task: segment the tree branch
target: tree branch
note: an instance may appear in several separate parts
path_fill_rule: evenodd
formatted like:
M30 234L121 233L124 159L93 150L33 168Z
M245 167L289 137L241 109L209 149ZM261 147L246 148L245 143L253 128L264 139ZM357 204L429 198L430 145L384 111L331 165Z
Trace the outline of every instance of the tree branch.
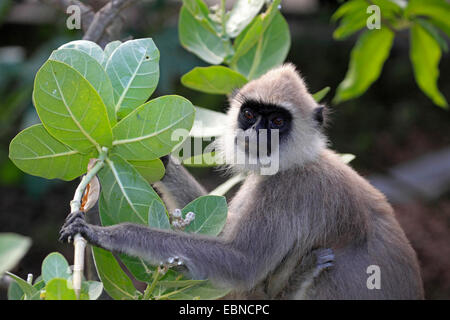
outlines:
M112 0L99 10L95 15L92 22L89 27L83 38L84 40L88 40L93 41L99 43L104 36L107 28L114 23L117 18L122 10L134 3L137 0Z
M122 28L123 22L119 18L120 12L137 1L138 0L111 0L98 11L94 12L92 8L78 0L40 0L41 2L60 8L65 14L68 7L72 5L75 5L80 7L82 18L82 29L84 33L83 39L95 42L103 47L110 41L114 40L115 35L111 35L106 31L110 30L115 33Z

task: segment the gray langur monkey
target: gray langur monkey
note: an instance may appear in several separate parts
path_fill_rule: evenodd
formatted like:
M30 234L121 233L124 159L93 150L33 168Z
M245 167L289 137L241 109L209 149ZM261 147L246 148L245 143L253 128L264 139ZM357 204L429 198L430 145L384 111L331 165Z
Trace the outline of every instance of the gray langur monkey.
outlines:
M229 214L225 228L220 237L209 237L173 231L164 231L133 224L125 224L103 227L87 224L81 212L70 215L61 231L61 240L65 241L79 232L92 244L114 252L120 252L155 262L164 261L178 255L195 278L208 278L216 283L233 288L232 298L305 299L423 299L423 289L417 258L403 231L394 216L393 210L383 195L341 160L339 156L327 148L327 141L323 133L324 108L316 103L293 65L287 64L271 70L261 77L246 84L230 101L227 129L219 143L224 159L230 159L236 151L252 156L247 147L237 142L236 128L248 133L277 129L279 133L279 171L271 175L261 175L258 171L260 164L230 164L231 169L240 172L245 171L248 175L242 186L229 204ZM198 197L206 194L206 190L194 180L184 168L169 159L165 177L155 185L166 203L179 208ZM378 284L374 287L370 283L374 266L378 273ZM275 154L274 148L267 142L270 154Z

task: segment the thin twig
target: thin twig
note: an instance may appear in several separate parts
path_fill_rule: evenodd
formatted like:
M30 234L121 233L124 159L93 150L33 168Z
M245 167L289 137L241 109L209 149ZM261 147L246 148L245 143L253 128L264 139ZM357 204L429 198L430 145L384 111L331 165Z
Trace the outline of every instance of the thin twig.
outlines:
M74 238L74 256L73 279L73 288L76 294L79 299L81 291L82 278L84 267L84 257L85 253L86 241L80 234L76 234ZM104 160L107 155L107 148L103 148L99 155L97 162L92 169L87 172L87 173L82 179L75 192L73 200L70 203L71 209L71 213L79 211L81 206L81 201L85 190L92 178L96 176L97 172L102 168L104 164Z
M135 2L137 0L112 0L103 7L96 13L92 22L84 36L83 39L92 41L99 42L106 30L114 21L119 15L121 11Z
M158 266L154 272L152 283L148 285L144 293L143 301L144 300L150 300L150 297L155 288L160 276L161 272L160 266Z

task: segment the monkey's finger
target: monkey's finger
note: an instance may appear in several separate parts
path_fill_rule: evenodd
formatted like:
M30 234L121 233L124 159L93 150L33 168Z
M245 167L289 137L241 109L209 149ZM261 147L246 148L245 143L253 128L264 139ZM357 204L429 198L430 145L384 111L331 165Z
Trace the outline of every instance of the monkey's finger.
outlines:
M69 223L65 223L61 228L60 233L61 233L65 230L69 230L75 228L79 225L81 225L85 224L85 223L84 219L77 217L79 218L76 218L72 221Z
M84 217L84 212L80 210L74 212L68 213L70 214L66 217L66 221L71 219L75 217Z
M71 234L68 232L64 230L61 230L59 237L59 239L58 240L63 243L69 242L69 237L71 237Z
M78 217L69 223L66 223L61 227L60 234L70 231L71 232L72 230L76 230L84 228L85 224L86 224L85 220L79 217Z
M73 221L79 218L80 218L84 220L85 218L84 212L80 211L76 211L78 212L71 213L66 219L64 225L67 225L73 223Z
M85 227L84 221L81 223L77 223L66 226L61 229L59 235L59 241L64 242L69 242L70 239L73 239L76 234L80 233L84 233Z

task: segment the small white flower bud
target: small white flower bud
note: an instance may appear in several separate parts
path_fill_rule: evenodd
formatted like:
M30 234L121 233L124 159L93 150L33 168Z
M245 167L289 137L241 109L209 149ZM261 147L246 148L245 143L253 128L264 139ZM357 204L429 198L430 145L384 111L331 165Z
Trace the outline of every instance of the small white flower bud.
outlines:
M175 209L172 214L172 216L176 218L180 218L182 215L182 213L180 209Z
M181 225L180 221L176 220L172 222L172 226L175 228L180 228L181 226Z
M188 212L186 215L185 220L188 220L190 222L194 220L195 218L195 213L191 212Z

